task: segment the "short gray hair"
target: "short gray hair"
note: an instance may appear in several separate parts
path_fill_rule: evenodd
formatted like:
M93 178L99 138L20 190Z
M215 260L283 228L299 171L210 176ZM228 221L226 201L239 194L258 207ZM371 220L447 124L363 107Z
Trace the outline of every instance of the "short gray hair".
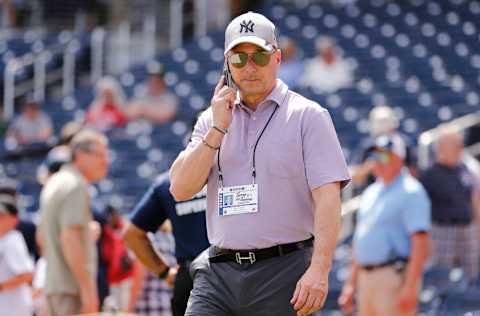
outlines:
M100 144L108 147L108 140L106 136L102 133L91 129L83 129L75 135L71 141L70 145L71 149L72 157L73 159L78 151L86 151L88 152L91 148L92 144Z

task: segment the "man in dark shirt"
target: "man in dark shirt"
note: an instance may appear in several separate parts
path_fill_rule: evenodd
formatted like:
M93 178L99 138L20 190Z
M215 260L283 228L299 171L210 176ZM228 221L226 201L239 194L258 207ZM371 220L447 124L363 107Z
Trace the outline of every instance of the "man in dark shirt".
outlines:
M189 274L189 267L194 258L209 246L205 226L205 213L206 203L204 189L191 200L180 202L175 202L169 191L170 184L167 172L158 177L154 183L136 206L131 217L131 222L127 227L124 238L128 246L148 269L169 283L174 282L172 305L173 316L184 316L190 292L193 286L193 282ZM175 255L178 265L178 269L168 267L165 262L153 247L147 235L148 232L155 233L167 218L171 221L176 248Z
M454 132L446 131L440 137L436 145L436 163L424 172L421 176L421 181L428 193L432 203L432 220L433 224L432 235L434 249L433 258L434 264L449 267L459 264L466 272L470 280L475 281L478 275L479 259L479 241L474 220L474 204L476 178L462 163L461 158L463 151L463 138L461 134Z

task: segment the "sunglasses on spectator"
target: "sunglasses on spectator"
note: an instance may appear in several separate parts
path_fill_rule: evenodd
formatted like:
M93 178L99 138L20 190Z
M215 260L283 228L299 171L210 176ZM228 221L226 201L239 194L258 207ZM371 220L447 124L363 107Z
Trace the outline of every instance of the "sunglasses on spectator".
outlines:
M388 162L390 158L388 153L384 152L377 152L373 151L369 156L368 159L373 161L377 161L381 162L386 163Z
M249 58L257 65L262 67L267 65L270 61L273 52L259 51L261 52L254 52L250 54L249 53L241 52L234 53L229 56L228 59L231 65L236 68L243 68L247 63Z

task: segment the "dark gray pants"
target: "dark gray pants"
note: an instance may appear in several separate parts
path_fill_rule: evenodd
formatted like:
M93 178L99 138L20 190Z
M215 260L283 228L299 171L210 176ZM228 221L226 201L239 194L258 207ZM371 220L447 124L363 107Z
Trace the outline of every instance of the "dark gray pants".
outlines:
M290 302L297 282L309 266L313 248L302 249L286 255L257 262L253 264L245 263L241 265L233 262L217 263L212 263L208 261L209 254L213 254L211 248L203 252L191 265L191 271L194 281L194 287L191 292L185 316L292 316L296 314Z

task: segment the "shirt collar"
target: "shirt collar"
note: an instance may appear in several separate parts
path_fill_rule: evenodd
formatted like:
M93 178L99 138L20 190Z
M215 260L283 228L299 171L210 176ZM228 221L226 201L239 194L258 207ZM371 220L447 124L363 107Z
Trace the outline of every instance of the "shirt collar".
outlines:
M396 187L399 183L401 183L404 178L410 174L408 169L405 167L403 167L401 171L398 175L392 182L387 185L384 184L383 181L380 180L380 182L384 189L392 188Z

